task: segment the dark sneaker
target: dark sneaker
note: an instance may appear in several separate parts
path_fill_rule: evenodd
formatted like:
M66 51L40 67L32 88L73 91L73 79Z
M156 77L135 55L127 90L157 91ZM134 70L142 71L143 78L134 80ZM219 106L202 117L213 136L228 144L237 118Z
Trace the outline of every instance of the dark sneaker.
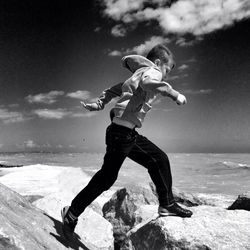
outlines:
M74 231L78 221L78 219L73 216L71 212L69 212L69 206L66 206L61 210L62 222L63 223L62 228L63 233L66 238L69 239L73 237Z
M193 213L189 210L183 208L176 203L175 203L168 206L159 206L158 212L160 216L170 216L170 215L182 217L191 217Z

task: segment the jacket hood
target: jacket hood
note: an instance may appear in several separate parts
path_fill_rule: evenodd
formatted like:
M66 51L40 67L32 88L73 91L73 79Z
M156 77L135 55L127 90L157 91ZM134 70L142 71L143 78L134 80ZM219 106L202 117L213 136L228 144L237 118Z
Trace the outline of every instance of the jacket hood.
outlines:
M145 67L156 67L156 65L151 61L145 57L138 55L130 55L122 58L122 66L126 68L132 72L133 73L140 68Z

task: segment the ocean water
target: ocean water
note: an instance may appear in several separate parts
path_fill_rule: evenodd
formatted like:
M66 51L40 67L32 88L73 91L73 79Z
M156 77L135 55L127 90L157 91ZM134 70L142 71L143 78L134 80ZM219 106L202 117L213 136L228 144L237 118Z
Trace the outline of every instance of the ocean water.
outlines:
M229 195L237 195L250 190L250 154L181 154L171 153L173 154L168 154L171 165L173 180L173 186L185 192L194 193L216 194ZM28 165L43 164L52 166L65 166L78 167L90 175L93 176L96 171L101 167L104 155L99 153L54 153L20 153L18 154L0 154L0 163L5 164L15 164ZM123 187L127 185L148 183L150 179L146 169L130 160L126 159L120 171L118 179L114 186Z

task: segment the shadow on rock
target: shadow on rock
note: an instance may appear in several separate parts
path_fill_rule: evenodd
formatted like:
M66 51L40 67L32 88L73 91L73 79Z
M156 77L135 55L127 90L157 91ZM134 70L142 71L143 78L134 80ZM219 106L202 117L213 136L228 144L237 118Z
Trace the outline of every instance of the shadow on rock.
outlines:
M61 222L57 220L45 213L43 214L45 215L54 222L54 228L55 228L58 235L54 234L55 233L50 233L55 239L65 246L65 247L74 249L75 250L82 250L80 249L87 250L91 250L83 244L80 240L80 236L79 235L75 233L74 239L73 239L70 241L65 238L62 231L62 222Z

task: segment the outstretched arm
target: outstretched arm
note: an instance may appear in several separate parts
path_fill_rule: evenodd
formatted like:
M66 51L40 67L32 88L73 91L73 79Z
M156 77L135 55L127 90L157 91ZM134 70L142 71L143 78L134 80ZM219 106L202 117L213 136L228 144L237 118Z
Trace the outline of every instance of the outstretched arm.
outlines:
M154 70L154 72L152 71L151 73L150 71L143 75L140 84L140 86L145 90L151 91L155 93L156 94L161 94L162 96L166 96L171 98L173 100L179 105L184 104L187 102L185 96L181 94L177 91L173 89L171 85L166 82L160 80L161 78L161 73L157 71Z
M122 88L123 82L121 82L107 89L105 89L99 97L97 101L92 103L86 103L83 101L81 101L82 106L88 110L91 111L98 111L104 109L105 105L111 101L114 98L121 96L122 92Z

